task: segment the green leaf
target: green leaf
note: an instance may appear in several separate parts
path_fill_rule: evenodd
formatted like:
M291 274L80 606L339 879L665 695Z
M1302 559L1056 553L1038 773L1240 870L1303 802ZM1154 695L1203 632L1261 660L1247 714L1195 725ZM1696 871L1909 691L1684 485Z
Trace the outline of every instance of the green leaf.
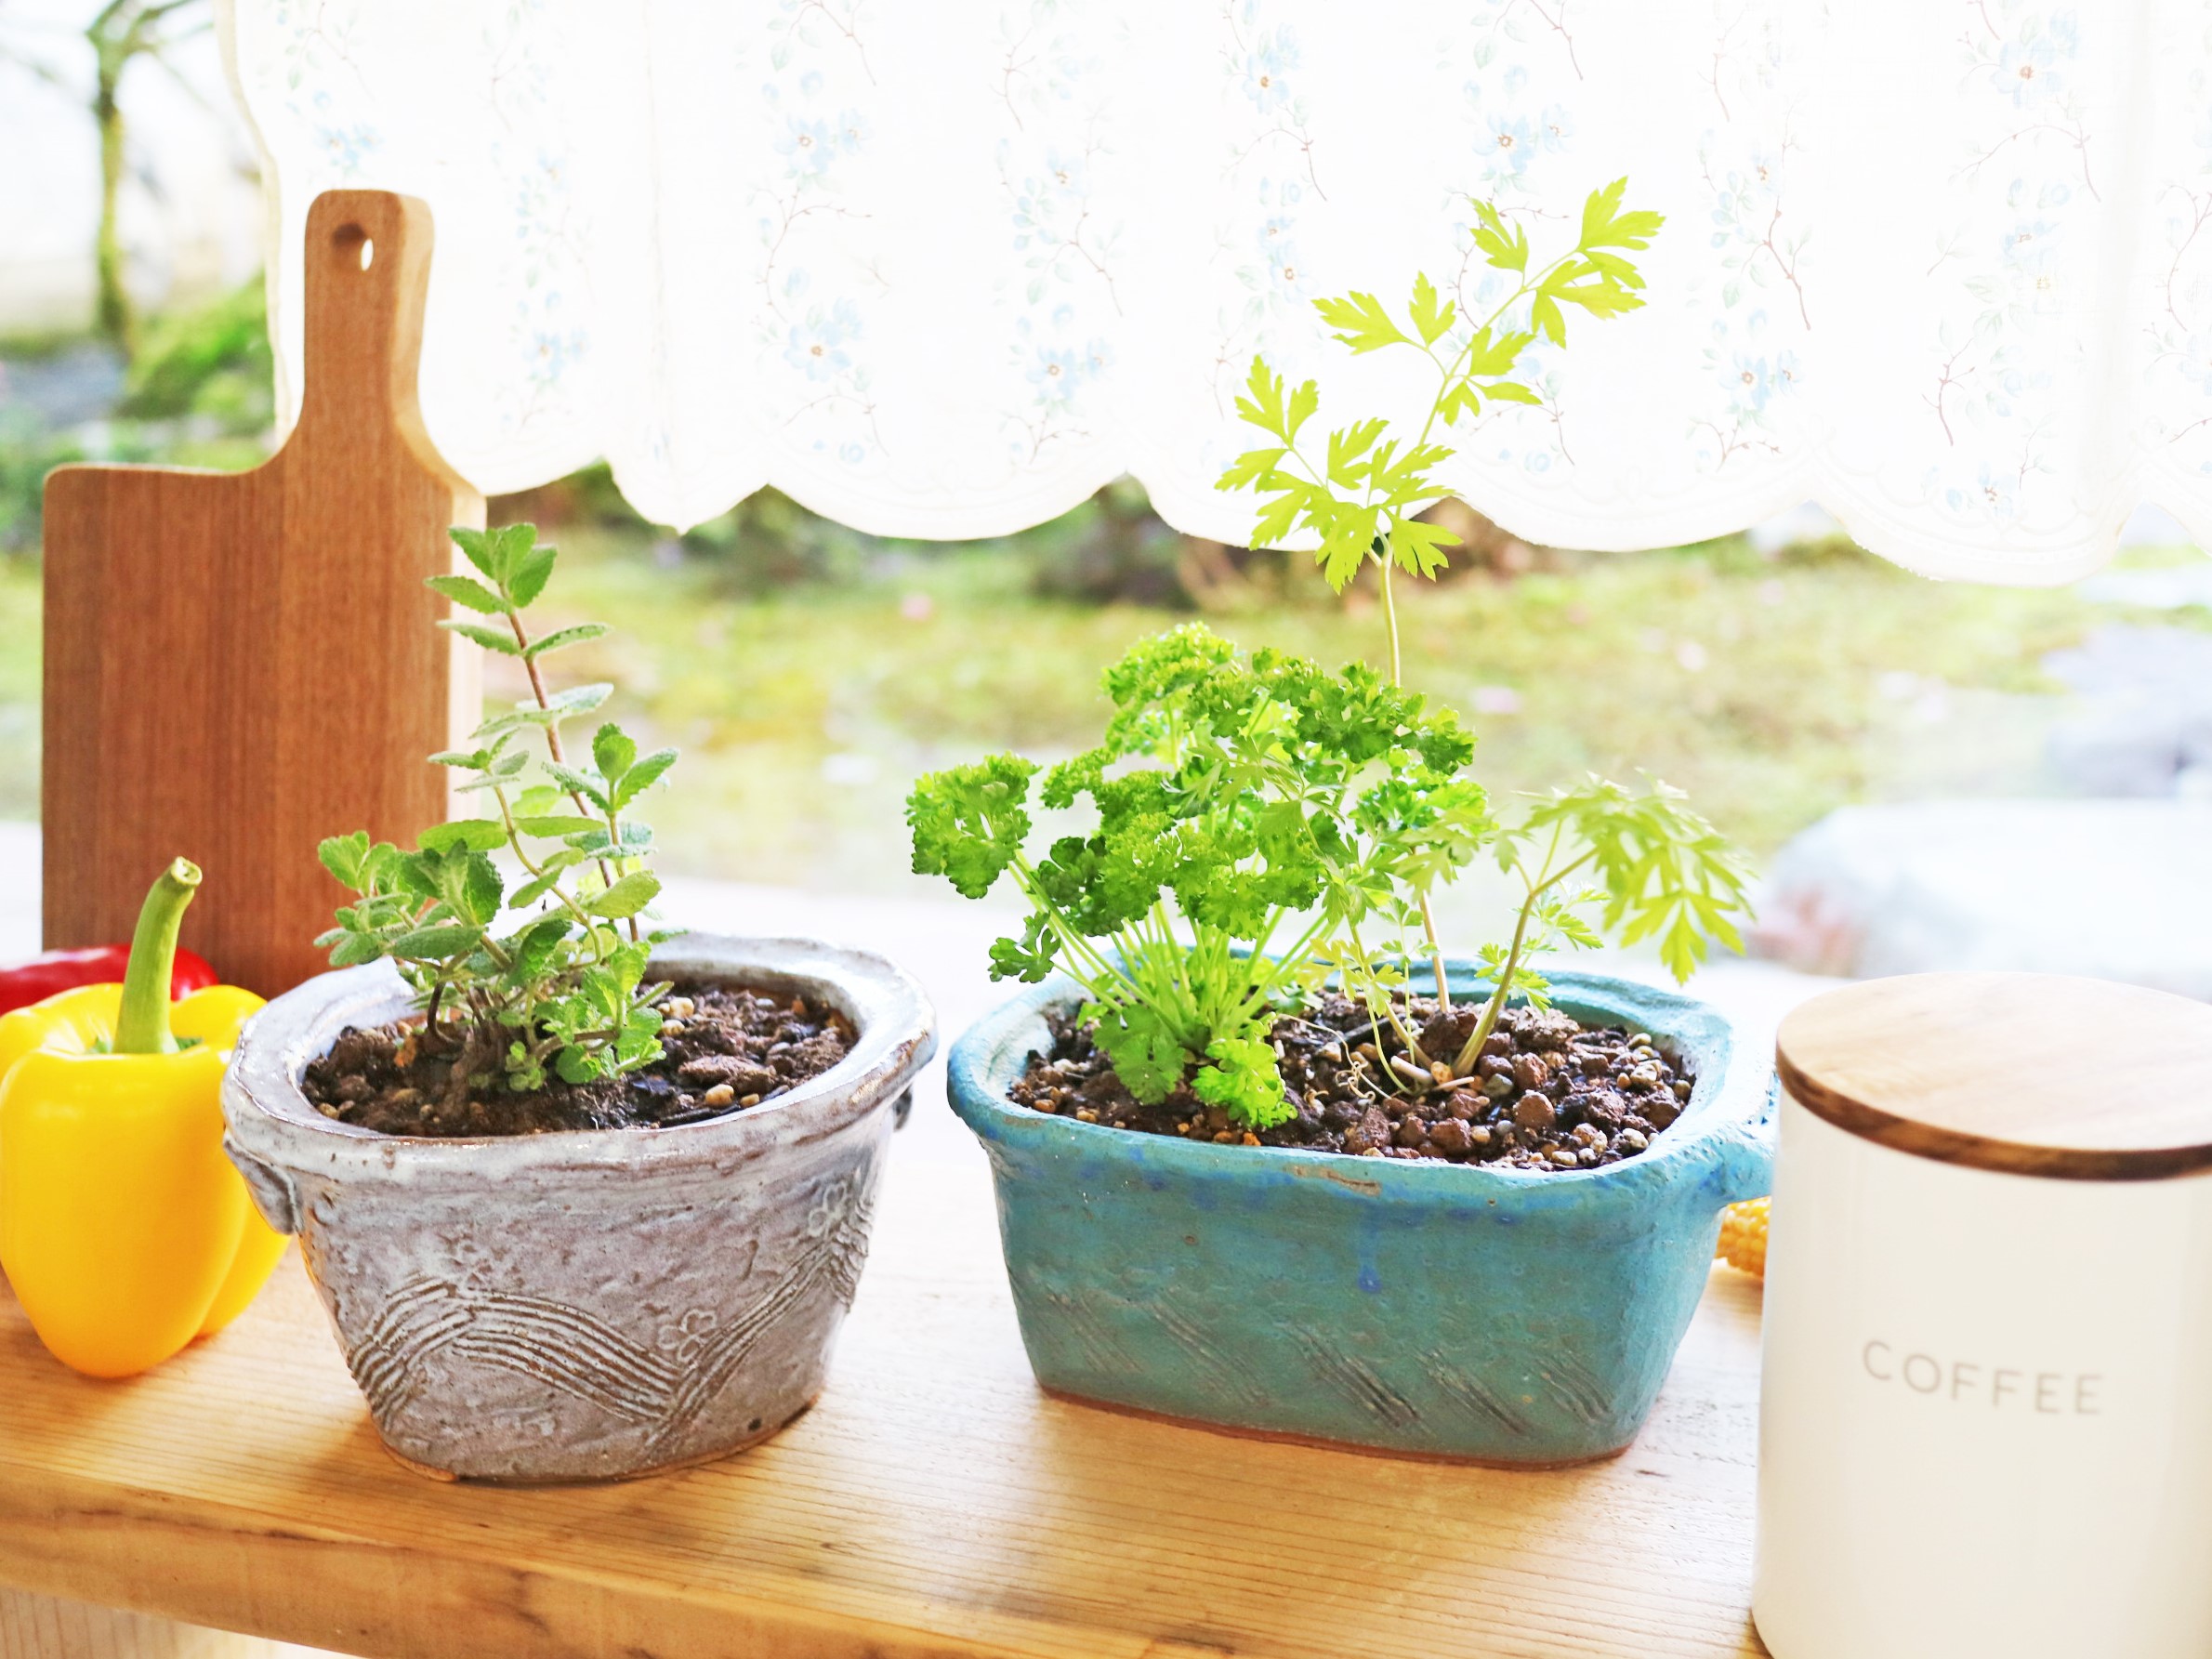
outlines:
M583 908L593 914L613 919L626 918L643 911L662 889L659 879L648 872L639 871L624 876L604 890L583 901Z
M526 836L542 838L554 838L598 830L602 827L599 820L573 814L537 813L525 816L518 815L515 821L517 829Z
M1389 549L1392 561L1400 568L1419 577L1431 577L1448 563L1442 549L1458 545L1460 537L1442 526L1416 519L1402 519L1390 530Z
M1257 515L1251 535L1251 545L1257 547L1273 546L1290 534L1299 512L1305 491L1301 488L1283 494L1265 505Z
M546 702L552 713L561 718L578 717L594 711L607 700L612 690L612 684L602 682L593 682L569 687L549 696ZM518 704L519 708L534 706L531 704Z
M437 592L454 601L477 612L492 614L505 613L509 608L505 601L472 578L457 575L440 575L428 578L426 585Z
M347 933L341 935L331 947L329 960L331 968L341 968L358 966L382 958L386 954L382 941L372 936L356 933Z
M613 722L600 725L594 736L592 749L594 763L600 775L611 786L619 784L637 759L637 744Z
M437 625L460 635L485 649L503 655L519 656L522 652L510 634L483 625L447 618L438 620Z
M468 560L481 573L494 583L499 581L492 536L486 531L462 526L449 528L449 536Z
M981 762L925 775L916 781L907 799L905 815L912 837L912 868L916 875L944 875L964 897L980 900L1020 854L1032 823L1025 808L1034 764L1013 755L998 755Z
M1284 378L1271 371L1262 356L1255 355L1247 383L1247 394L1235 400L1239 418L1274 435L1285 445L1294 444L1297 427L1318 408L1318 388L1310 379L1286 398Z
M1381 514L1379 507L1344 507L1320 526L1323 537L1315 557L1333 590L1342 592L1373 553Z
M1485 386L1481 389L1494 401L1532 406L1541 406L1541 399L1537 394L1523 385L1509 381L1498 381Z
M445 852L460 849L490 851L504 848L508 841L505 826L499 822L486 819L454 821L433 826L424 832L418 844L426 849Z
M1244 452L1217 479L1215 488L1223 491L1234 491L1259 481L1274 471L1288 451L1284 446Z
M603 823L567 838L566 845L588 856L597 857L608 855L623 858L641 856L651 849L652 833L649 827L634 823L625 823L620 827L619 839L611 835Z
M507 897L507 904L509 910L526 909L552 892L565 872L585 861L585 853L564 848L555 850L540 861L540 874L527 881Z
M1427 274L1417 274L1409 308L1410 318L1424 345L1433 346L1450 329L1457 315L1456 304L1449 299L1442 300L1440 306L1438 292Z
M483 851L472 849L466 854L461 883L452 904L457 912L478 925L487 925L496 917L502 907L505 884L496 868Z
M610 809L609 798L600 787L599 780L568 766L548 764L546 770L548 775L562 787L574 793L603 811Z
M1481 400L1476 387L1471 381L1462 378L1446 388L1438 404L1439 416L1448 425L1453 425L1465 416L1478 413L1481 407Z
M1547 295L1539 293L1533 301L1532 319L1543 334L1556 346L1564 347L1566 340L1563 318L1557 303Z
M510 590L518 568L531 554L535 545L536 532L534 524L518 523L494 528L487 532L494 567L494 581L504 590Z
M1579 242L1581 248L1617 247L1643 249L1665 222L1663 215L1650 211L1619 211L1627 182L1625 177L1591 193L1586 202Z
M1530 248L1525 230L1518 224L1508 225L1492 203L1475 199L1472 204L1477 215L1478 223L1473 234L1477 246L1494 269L1525 274L1530 256Z
M1316 299L1313 304L1325 323L1335 332L1333 337L1349 347L1356 354L1363 354L1394 344L1413 343L1389 317L1378 299L1371 294L1356 291L1342 296Z
M1041 983L1051 972L1058 942L1047 915L1041 911L1031 914L1020 938L1002 937L994 941L989 954L989 974L994 982L1010 979L1028 983Z
M612 790L613 806L618 810L631 803L663 776L679 757L675 748L663 748L642 757L626 770L619 785Z
M514 604L518 607L525 607L533 602L541 594L555 565L557 554L552 545L535 545L517 558L507 586Z
M326 837L319 843L318 857L323 865L341 885L357 893L366 891L365 871L370 852L370 838L365 831L357 831L349 836Z
M1269 1128L1297 1115L1286 1101L1272 1044L1261 1038L1220 1037L1209 1043L1205 1054L1214 1063L1200 1067L1192 1077L1192 1092L1204 1102L1221 1107L1232 1122L1250 1129Z
M1083 1017L1092 1023L1093 1039L1110 1059L1120 1080L1139 1100L1151 1105L1164 1100L1179 1081L1190 1058L1178 1034L1148 1007L1085 1007Z
M595 623L584 623L562 628L534 640L520 654L532 661L553 652L604 637L612 630L606 625Z
M1332 433L1329 437L1325 472L1330 481L1346 490L1357 489L1366 481L1366 471L1355 465L1370 453L1387 428L1387 422L1380 418L1373 418Z
M482 938L481 927L455 924L448 924L415 928L400 935L388 942L388 953L395 956L425 961L446 961L474 950Z
M1535 336L1530 333L1514 331L1496 336L1485 325L1469 341L1465 372L1475 378L1503 375L1513 368L1521 353Z
M1595 317L1604 318L1618 315L1642 307L1645 302L1640 296L1624 291L1616 285L1609 283L1583 284L1553 290L1555 296L1560 301L1577 305Z

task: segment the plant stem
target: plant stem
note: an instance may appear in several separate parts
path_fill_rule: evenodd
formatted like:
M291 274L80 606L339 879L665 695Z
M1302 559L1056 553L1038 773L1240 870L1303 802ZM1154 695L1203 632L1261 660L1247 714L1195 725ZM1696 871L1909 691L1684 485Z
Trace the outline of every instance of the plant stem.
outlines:
M620 827L616 809L610 805L606 814L606 821L615 866L619 871L622 862ZM633 914L627 920L627 929L632 941L637 942L641 939L638 917ZM614 793L614 786L610 783L606 788L611 801Z
M530 653L531 641L522 624L520 611L510 606L507 615L535 700L541 711L551 716L552 708L534 658ZM547 720L545 730L549 755L554 764L565 767L566 762L559 730L559 718ZM580 816L591 817L591 810L579 790L571 789L569 795ZM607 861L603 858L597 861L602 879L611 888L615 878Z
M120 1054L167 1054L178 1051L170 1023L171 992L176 951L183 915L203 879L201 870L186 859L177 858L150 889L139 915L130 948L111 1051Z
M1400 633L1394 599L1392 579L1393 568L1388 555L1378 557L1381 572L1380 584L1382 601L1388 631L1390 678L1393 687L1402 687Z
M1372 965L1373 959L1361 940L1356 926L1347 923L1347 932L1361 965L1361 971L1367 979L1371 1026L1376 1021L1372 1005L1379 1000L1384 1014L1416 1063L1427 1066L1428 1059L1417 1039L1405 1025L1389 996L1375 981ZM1386 1086L1390 1079L1385 1076ZM1380 1034L1377 1030L1378 1048Z
M513 817L510 804L502 786L495 786L493 792L513 852L526 873L534 879L544 879L544 869L530 858ZM547 891L584 929L587 941L598 938L595 919L583 911L557 881L549 885ZM596 947L595 962L604 964L608 953L602 943Z
M1452 1007L1445 959L1437 932L1429 893L1424 889L1419 895L1420 910L1425 937L1429 949L1437 997L1440 1012L1449 1012Z
M1448 1011L1452 1006L1445 961L1436 929L1430 896L1424 888L1419 896L1420 909L1426 941L1429 946L1440 1010ZM1400 635L1392 592L1392 566L1387 555L1377 558L1381 567L1381 588L1389 633L1391 682L1394 689L1402 689Z
M1452 1064L1455 1075L1468 1075L1480 1057L1483 1044L1492 1034L1508 999L1523 950L1528 925L1537 902L1545 892L1594 859L1595 852L1587 852L1555 873L1548 872L1549 860L1557 848L1558 835L1555 829L1553 843L1546 857L1547 872L1542 879L1529 886L1495 985L1477 1026Z

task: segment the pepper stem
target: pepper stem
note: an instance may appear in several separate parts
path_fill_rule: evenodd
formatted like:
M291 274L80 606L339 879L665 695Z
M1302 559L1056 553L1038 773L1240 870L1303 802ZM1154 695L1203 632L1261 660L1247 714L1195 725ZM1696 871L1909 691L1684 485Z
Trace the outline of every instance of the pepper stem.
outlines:
M112 1051L117 1053L173 1053L178 1050L170 1024L171 994L175 957L183 914L203 880L201 870L188 860L178 857L151 888L140 913L128 956Z

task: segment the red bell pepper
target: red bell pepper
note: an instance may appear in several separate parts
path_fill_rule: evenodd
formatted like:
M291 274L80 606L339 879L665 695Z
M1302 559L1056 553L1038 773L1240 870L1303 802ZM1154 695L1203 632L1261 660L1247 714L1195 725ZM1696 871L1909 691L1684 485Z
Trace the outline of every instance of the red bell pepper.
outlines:
M128 943L46 952L17 966L0 969L0 1014L37 1002L60 992L89 984L123 982L131 949ZM171 979L172 1001L218 983L217 974L204 959L185 948L176 950Z

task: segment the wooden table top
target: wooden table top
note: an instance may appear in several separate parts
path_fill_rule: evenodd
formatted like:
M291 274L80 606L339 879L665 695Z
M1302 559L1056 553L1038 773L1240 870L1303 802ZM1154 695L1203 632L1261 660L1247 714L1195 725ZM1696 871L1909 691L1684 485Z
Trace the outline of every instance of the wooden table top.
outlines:
M364 1655L428 1659L694 1659L704 1655L894 1659L960 1655L1434 1659L1459 1654L1730 1654L1760 1652L1748 1626L1758 1370L1758 1288L1718 1269L1649 1427L1619 1460L1574 1471L1514 1474L1244 1440L1062 1403L1037 1390L1021 1352L982 1170L893 1161L868 1271L821 1402L772 1442L716 1466L621 1486L512 1491L439 1485L405 1472L382 1453L296 1256L233 1329L145 1377L112 1385L75 1377L45 1355L12 1300L0 1294L0 1584Z

